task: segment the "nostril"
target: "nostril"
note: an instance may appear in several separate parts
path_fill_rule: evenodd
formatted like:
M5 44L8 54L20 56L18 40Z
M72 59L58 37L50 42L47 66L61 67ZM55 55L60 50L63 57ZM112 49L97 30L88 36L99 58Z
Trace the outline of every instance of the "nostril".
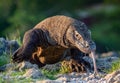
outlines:
M85 42L86 44L87 49L89 46L89 44L87 41Z
M88 48L89 46L90 45L85 46Z
M87 48L91 47L87 44L86 47Z
M87 49L89 46L89 44L87 42L86 45Z

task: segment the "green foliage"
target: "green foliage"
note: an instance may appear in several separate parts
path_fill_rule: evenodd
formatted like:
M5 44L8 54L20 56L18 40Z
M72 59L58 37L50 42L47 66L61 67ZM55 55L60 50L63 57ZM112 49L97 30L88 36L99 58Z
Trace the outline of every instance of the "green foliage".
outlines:
M111 21L106 21L102 22L98 24L93 25L92 34L93 39L95 39L97 41L101 42L102 44L108 48L110 49L107 51L112 50L118 50L120 46L119 42L120 42L119 38L120 32L120 28L119 21L114 22L116 21L113 22ZM104 47L103 49L105 49Z
M34 79L30 78L24 79L12 78L5 79L1 77L0 78L0 83L29 83L33 82L34 83L36 81Z
M12 57L11 53L12 55L11 51L10 54L8 54L5 52L1 55L0 56L0 66L7 64L7 63L11 62L11 55ZM6 37L7 40L11 40L12 39L17 41L20 46L22 45L21 38L20 36L17 36L19 37L12 35L14 36ZM4 44L0 43L0 47L4 46L2 45ZM19 34L19 32L17 33ZM11 38L10 39L10 37L11 37Z
M4 72L0 72L1 76L0 74L0 83L24 83L35 82L35 79L29 78L23 78L19 77L21 76L26 72L24 71L20 72L16 71L12 72L14 71L6 71ZM6 77L8 78L5 78Z
M105 72L110 73L116 71L120 69L120 59L117 60L112 63L112 64L110 69L106 70L105 71Z
M17 72L13 72L9 75L13 76L17 76L18 75L19 76L24 74L25 72L26 71L19 72L15 71Z
M0 73L1 74L2 74L0 77L0 83L24 83L28 82L26 83L31 82L35 82L37 80L41 80L46 79L44 77L42 78L37 79L27 78L19 78L19 76L21 76L26 72L24 71L21 72L17 71L13 72L11 71L8 71ZM57 79L56 75L60 74L62 72L60 70L62 69L51 71L44 69L40 69L40 70L44 75L46 77L52 80L53 80ZM2 78L6 76L11 78L3 79L5 78ZM63 75L63 70L62 73ZM66 73L66 72L65 71L65 73Z
M13 40L17 41L17 42L21 47L22 43L22 39L20 35L20 31L18 30L17 29L15 34L11 34L10 32L10 35L6 35L6 40L11 41L9 40Z
M52 80L55 80L56 78L57 73L58 74L62 74L69 73L71 71L69 66L65 64L62 64L60 68L53 71L52 71L45 69L41 69L42 73L48 78ZM64 63L63 61L62 63Z
M0 56L0 66L4 65L10 62L10 55L7 55L4 51L3 55Z
M48 78L52 80L55 80L56 79L55 75L59 74L59 70L54 71L50 71L43 69L41 70L44 75Z
M45 18L49 16L52 16L58 14L62 14L61 12L67 11L69 12L80 7L85 5L86 3L89 4L94 2L88 2L80 0L70 0L68 5L68 1L62 0L61 1L55 0L50 1L48 0L43 0L45 1L39 0L21 0L23 1L15 0L8 0L6 4L6 1L2 0L0 0L0 26L1 24L0 29L0 36L3 35L1 36L6 36L6 34L10 33L14 33L14 34L16 33L16 29L21 31L19 32L22 34L27 30L31 28L33 28L33 26ZM93 0L96 2L99 2L97 1Z
M120 0L104 0L105 3L110 4L115 4L119 5L120 1Z

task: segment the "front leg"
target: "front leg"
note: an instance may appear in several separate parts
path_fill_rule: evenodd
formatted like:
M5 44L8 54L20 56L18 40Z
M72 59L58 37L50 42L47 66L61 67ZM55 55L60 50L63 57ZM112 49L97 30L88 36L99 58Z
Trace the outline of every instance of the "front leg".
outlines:
M62 64L63 68L64 67L67 65L69 67L69 71L72 72L87 72L87 68L91 68L91 67L90 63L84 60L83 58L85 54L84 54L78 50L76 49L70 49L69 54L66 55L71 57L70 58L68 61L68 59L63 61Z
M90 64L82 59L80 60L71 59L69 60L64 60L62 63L62 67L65 68L67 67L65 66L69 67L68 70L69 68L69 72L87 72L88 65L90 69ZM81 60L82 60L82 61L81 62Z

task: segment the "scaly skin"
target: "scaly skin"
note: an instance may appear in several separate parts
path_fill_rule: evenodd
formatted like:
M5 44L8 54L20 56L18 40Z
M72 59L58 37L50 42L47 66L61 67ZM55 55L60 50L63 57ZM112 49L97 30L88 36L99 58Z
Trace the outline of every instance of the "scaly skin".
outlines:
M60 15L56 16L50 17L37 24L34 28L26 32L23 39L23 45L14 53L12 58L13 60L13 62L20 62L24 60L26 60L36 64L40 67L44 66L46 64L53 64L59 61L64 60L66 56L70 56L71 58L72 59L77 61L75 61L73 62L80 64L80 62L75 59L78 59L74 57L81 57L81 55L76 55L73 50L72 52L71 49L78 49L80 53L82 52L88 54L93 50L97 49L96 48L96 46L94 42L92 41L91 36L90 29L89 31L87 27L84 23L72 18L65 16L58 16ZM84 69L83 67L82 69Z

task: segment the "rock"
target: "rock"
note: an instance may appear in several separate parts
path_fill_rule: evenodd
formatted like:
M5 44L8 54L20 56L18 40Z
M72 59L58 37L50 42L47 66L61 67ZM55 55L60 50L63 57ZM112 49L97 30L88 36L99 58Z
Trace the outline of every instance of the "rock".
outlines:
M31 78L35 79L40 78L44 78L43 74L41 73L39 69L31 68L32 69L28 69L24 75L22 76L26 78Z
M88 56L84 56L83 58L87 63L88 61L93 68L93 62L92 58L91 58Z
M113 72L112 73L105 76L105 78L107 81L107 83L112 83L116 81L120 81L120 77L119 79L120 74L120 70ZM117 80L117 78L118 78L118 79Z
M8 64L6 64L2 66L0 66L0 71L3 71L1 72L5 71L9 70L9 71L15 68L15 65L10 63Z
M110 68L113 61L115 61L119 59L118 57L104 57L106 58L101 58L97 59L97 66L99 70L104 70Z
M120 57L120 56L117 52L111 51L112 52L103 53L99 56L101 57Z
M5 51L6 44L6 40L4 38L0 38L0 55L2 55Z
M17 42L18 41L12 40L11 41L7 41L7 44L6 51L8 54L13 53L18 47L19 49L19 46Z
M23 71L23 70L32 68L39 69L38 66L38 65L30 63L31 62L24 61L20 63L19 63L16 68L20 70L18 71Z
M67 83L65 82L70 82L70 77L66 75L64 75L55 80L57 81L61 81L63 83L63 82Z
M44 80L42 81L36 81L36 83L61 83L63 82L59 82L54 80Z
M39 69L37 65L35 64L29 63L31 62L24 61L23 62L16 64L11 63L7 64L4 65L0 67L0 71L13 70L18 70L22 72L23 71L26 69L31 69L32 68Z
M113 83L120 83L120 81L116 81Z
M120 83L120 77L120 73L117 75L116 75L114 79L118 81L119 81L119 83Z
M4 66L0 66L0 72L2 72L6 70L6 65L2 65Z
M48 79L42 74L40 70L36 64L31 64L30 62L24 61L20 63L16 66L16 64L9 63L9 64L4 65L0 67L0 71L9 70L9 73L8 71L7 75L2 75L0 72L0 78L3 78L4 80L11 79L20 79L18 78L22 79L31 78L35 79L36 82L34 83L120 83L120 70L114 72L110 74L105 75L105 73L103 72L101 77L93 78L90 77L92 73L91 72L90 74L91 70L86 73L78 73L74 72L67 74L61 74L56 76L57 79L56 80L52 80ZM102 70L107 69L111 67L111 63L114 61L119 59L118 57L119 55L115 52L107 52L109 53L105 53L101 54L101 58L96 58L97 66L99 70ZM18 43L14 40L10 41L5 40L4 38L0 38L0 54L1 56L4 52L8 54L12 53L19 47ZM61 65L60 61L59 63L44 66L43 69L45 69L49 71L55 71L60 69ZM26 70L26 71L22 76L16 75L18 76L11 76L14 71L11 71L13 69L16 68L21 71L22 71L22 72ZM93 62L91 58L87 56L86 56L84 57L83 58L83 59L91 64L91 65L93 69ZM39 78L42 79L40 78L44 79L40 81ZM18 72L20 71L16 71L14 72ZM102 72L100 71L99 71L100 73Z
M4 39L5 38L0 38L0 55L3 55L4 52L8 54L12 54L19 46L20 45L16 42L18 41L13 40L9 41Z

